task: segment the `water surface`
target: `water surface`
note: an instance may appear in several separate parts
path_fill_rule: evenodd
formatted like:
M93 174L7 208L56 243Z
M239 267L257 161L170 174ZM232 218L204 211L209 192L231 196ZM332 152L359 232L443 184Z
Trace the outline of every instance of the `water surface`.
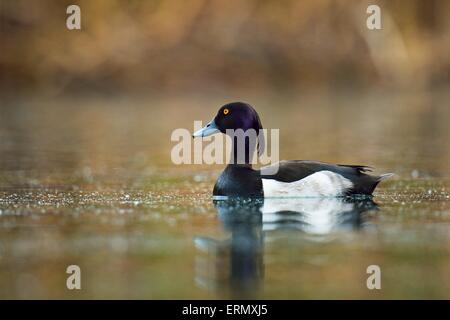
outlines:
M448 94L439 92L434 94L399 95L395 94L302 96L298 97L249 97L250 102L256 105L265 128L280 128L280 157L286 159L314 159L339 163L373 165L378 172L395 172L397 176L379 186L372 201L351 201L347 199L273 199L268 201L214 202L211 197L212 186L222 166L174 166L170 160L170 132L181 126L192 130L193 120L209 120L223 102L218 98L122 98L108 99L90 98L66 100L26 98L8 102L8 107L1 110L0 125L0 298L274 298L450 298L450 144ZM82 272L82 289L70 291L66 289L66 267L72 264L80 265ZM368 290L366 285L368 265L380 265L382 272L382 290Z

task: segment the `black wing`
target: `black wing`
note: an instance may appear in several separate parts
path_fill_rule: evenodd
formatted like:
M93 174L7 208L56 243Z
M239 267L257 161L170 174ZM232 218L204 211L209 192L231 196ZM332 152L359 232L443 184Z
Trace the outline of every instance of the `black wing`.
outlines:
M357 165L348 165L332 164L314 161L298 160L290 160L288 161L280 161L278 164L279 168L277 173L273 174L266 174L274 171L268 171L274 168L275 164L266 167L262 167L260 170L261 178L268 179L273 179L284 182L292 182L297 181L317 172L324 171L330 171L341 175L353 182L353 188L347 192L350 194L363 194L370 195L381 180L381 177L369 175L365 173L372 171L372 167Z

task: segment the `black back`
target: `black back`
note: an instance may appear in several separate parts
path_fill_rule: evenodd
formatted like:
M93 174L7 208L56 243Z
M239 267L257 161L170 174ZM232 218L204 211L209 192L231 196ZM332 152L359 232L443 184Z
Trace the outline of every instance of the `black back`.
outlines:
M368 175L367 172L373 171L370 167L357 165L337 165L315 161L297 160L292 160L288 161L280 161L278 172L272 175L266 174L264 173L269 169L271 169L274 165L261 168L261 172L260 176L265 179L273 179L284 182L292 182L300 180L314 173L322 171L330 171L341 175L352 182L354 186L352 189L347 191L347 195L359 194L366 195L371 195L377 184L381 181L380 177Z

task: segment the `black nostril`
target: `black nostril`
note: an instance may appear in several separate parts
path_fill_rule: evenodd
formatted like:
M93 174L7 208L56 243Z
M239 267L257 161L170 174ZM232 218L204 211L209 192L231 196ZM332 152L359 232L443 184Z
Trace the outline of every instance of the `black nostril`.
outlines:
M209 124L208 123L206 127L209 127L211 125Z

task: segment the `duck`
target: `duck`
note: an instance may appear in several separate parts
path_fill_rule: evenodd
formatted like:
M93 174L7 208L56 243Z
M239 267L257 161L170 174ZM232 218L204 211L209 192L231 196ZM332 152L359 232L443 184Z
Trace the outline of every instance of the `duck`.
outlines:
M314 197L372 197L374 190L380 182L392 176L392 173L377 175L368 174L374 169L364 165L353 165L333 164L324 162L308 160L285 160L256 169L252 167L251 157L257 149L259 156L264 148L264 140L262 132L263 127L259 116L255 109L249 104L244 102L231 102L220 107L214 118L201 129L193 133L193 138L205 137L219 133L230 135L240 129L245 132L251 129L260 134L248 136L245 141L244 153L240 154L236 135L232 137L232 144L230 161L218 178L213 189L213 199L217 199L233 197L255 198Z

